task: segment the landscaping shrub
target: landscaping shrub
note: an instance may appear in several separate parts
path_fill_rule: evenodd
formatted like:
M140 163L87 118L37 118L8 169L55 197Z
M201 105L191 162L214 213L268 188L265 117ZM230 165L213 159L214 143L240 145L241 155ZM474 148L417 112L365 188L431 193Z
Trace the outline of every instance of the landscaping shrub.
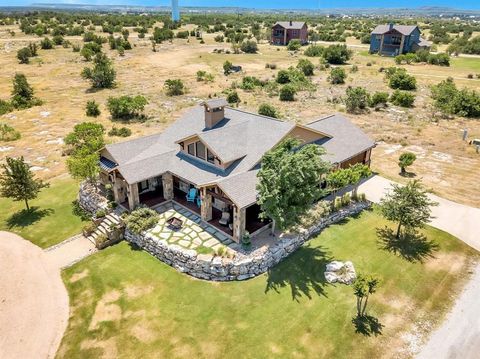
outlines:
M290 82L289 72L286 70L281 70L277 73L276 82L280 84L285 84L289 82Z
M101 218L105 217L107 213L106 214L106 210L102 209L100 209L95 212L95 218Z
M98 103L95 102L95 100L88 100L86 106L86 116L93 117L98 117L101 113Z
M196 77L197 81L202 82L212 82L214 79L214 75L205 71L201 70L199 70L198 72L197 70Z
M131 212L125 219L126 226L132 233L139 234L149 229L154 227L158 222L159 217L158 213L154 210L149 208L143 207L139 207Z
M109 136L128 137L131 135L131 131L130 129L126 127L122 127L118 128L114 126L108 133Z
M227 75L229 75L231 73L233 65L230 61L226 60L223 65L224 74Z
M279 97L281 101L294 101L295 99L296 90L294 86L290 84L285 84L280 90L280 92Z
M336 68L332 68L329 76L327 80L332 84L342 84L345 82L346 74L344 69L340 67L334 67Z
M247 40L242 43L240 49L245 53L256 53L258 50L257 43L253 40Z
M136 96L130 96L110 97L107 102L107 106L113 119L117 119L128 120L140 116L146 104L147 106L148 100L144 96L138 95Z
M319 201L310 208L305 214L300 217L298 226L296 226L292 229L297 230L302 228L307 229L316 224L320 222L320 220L328 216L331 212L332 206L326 201Z
M218 35L214 37L214 40L217 42L224 42L224 36L222 35Z
M53 36L52 40L54 44L58 46L63 44L65 40L64 40L63 36L59 35L54 35L56 36Z
M466 117L480 117L480 93L474 90L469 90L465 88L459 91L451 78L448 79L441 82L437 85L431 86L431 94L435 107L446 113L459 115Z
M370 97L369 106L371 107L375 107L378 105L386 105L388 101L389 97L389 94L386 92L376 92Z
M13 107L11 103L7 101L1 100L0 98L0 115L2 115L6 113L11 112L13 109Z
M386 69L386 78L389 82L389 86L393 89L406 90L416 90L416 80L414 76L408 74L405 69L393 67Z
M113 88L115 85L116 72L113 67L111 60L103 53L97 53L94 59L94 64L93 68L85 67L80 75L85 79L90 80L92 88Z
M317 45L311 45L307 47L308 48L304 51L304 55L308 56L309 57L318 57L322 56L324 48L323 46Z
M349 86L346 91L345 105L348 112L353 113L363 110L368 106L370 98L368 93L366 89L362 87L356 87L354 88Z
M414 95L408 92L397 90L396 89L392 95L391 95L390 99L393 104L398 106L405 107L412 107L415 99Z
M82 229L83 235L87 237L90 236L94 231L95 233L96 228L95 224L92 222L87 222Z
M264 103L260 105L258 111L259 114L262 115L274 118L278 118L278 113L276 109L272 105L265 103Z
M179 31L176 36L176 37L181 39L185 39L189 37L189 32L187 31Z
M300 49L301 48L301 44L300 40L296 39L292 39L294 40L290 40L287 46L287 49L290 51L296 51Z
M322 56L325 60L327 62L331 64L343 64L347 62L352 56L352 51L347 49L346 45L330 45L323 50Z
M54 43L47 37L45 37L40 43L40 48L44 50L53 49L54 45Z
M313 63L306 59L301 59L298 61L297 68L303 72L305 76L312 76L314 73L314 67Z
M0 123L0 141L13 141L19 139L21 136L20 132L16 130L8 124L4 124Z
M243 76L242 82L240 86L240 88L247 91L251 91L255 89L255 87L260 87L264 85L264 83L259 79L253 76L245 76L244 78Z
M174 96L183 95L185 91L185 87L183 81L179 79L167 79L164 84L165 91L168 96Z
M29 47L25 47L17 51L17 59L19 60L20 64L28 64L29 62L29 58L32 57L32 53Z
M227 98L226 99L229 104L236 104L240 103L240 98L237 92L235 91L231 91L227 94Z

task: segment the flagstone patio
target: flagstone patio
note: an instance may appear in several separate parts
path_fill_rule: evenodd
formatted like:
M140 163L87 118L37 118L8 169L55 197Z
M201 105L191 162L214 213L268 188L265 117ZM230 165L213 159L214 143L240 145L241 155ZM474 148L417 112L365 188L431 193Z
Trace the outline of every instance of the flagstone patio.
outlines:
M170 244L175 244L187 249L195 249L193 250L208 252L209 248L213 252L223 245L232 249L237 245L232 239L213 226L202 220L200 216L192 212L184 207L173 202L168 202L152 207L160 214L158 224L148 232L158 238L166 241ZM173 217L180 219L183 223L181 228L177 230L171 228L167 221Z

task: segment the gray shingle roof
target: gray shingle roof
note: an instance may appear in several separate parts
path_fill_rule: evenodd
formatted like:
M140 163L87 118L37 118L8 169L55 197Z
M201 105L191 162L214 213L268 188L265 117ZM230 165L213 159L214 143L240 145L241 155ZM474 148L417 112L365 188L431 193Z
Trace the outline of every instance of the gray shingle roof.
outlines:
M410 35L417 27L416 25L393 25L393 29L396 30L402 34L406 36ZM384 24L382 25L377 25L373 31L372 30L371 34L383 34L391 30L389 24Z
M278 21L272 26L279 25L285 28L286 29L301 29L305 24L305 22L301 22L291 21L293 22L287 21Z
M128 183L134 183L169 172L198 186L217 183L232 201L241 207L255 203L257 194L256 189L258 164L263 154L272 148L294 128L295 124L230 108L225 108L225 118L212 129L205 129L203 106L196 106L175 122L162 133L106 146L106 150L118 165L117 169ZM326 148L325 159L335 163L344 161L369 148L374 147L374 142L347 119L340 115L334 115L309 123L308 127L331 136L316 142ZM196 134L225 161L234 161L225 171L204 161L179 151L179 145L174 142Z
M323 132L332 136L331 138L323 138L315 143L319 145L323 146L326 151L324 159L334 163L339 163L351 158L356 155L374 146L375 142L368 137L363 131L352 123L346 118L339 114L334 114L307 124L307 127Z

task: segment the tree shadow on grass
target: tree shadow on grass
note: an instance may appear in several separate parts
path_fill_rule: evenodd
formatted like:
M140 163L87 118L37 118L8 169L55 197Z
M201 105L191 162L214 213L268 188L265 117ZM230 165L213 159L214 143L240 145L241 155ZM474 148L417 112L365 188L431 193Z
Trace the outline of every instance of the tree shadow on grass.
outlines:
M20 211L15 213L8 218L6 223L9 229L16 227L26 227L31 225L40 220L44 217L53 214L54 210L50 208L44 209L39 209L39 207L32 207L29 209L24 209Z
M401 171L399 174L400 176L406 178L415 178L417 176L416 173L412 172L408 172L406 171L402 173Z
M324 275L326 264L332 261L328 253L319 247L303 246L289 257L272 268L267 272L268 278L265 293L271 290L275 290L278 294L282 288L290 287L292 299L298 301L303 295L312 300L313 295L326 296L325 289L326 281Z
M352 318L352 322L355 327L355 332L361 334L365 336L370 336L372 335L377 336L382 334L382 330L384 326L381 324L377 318L367 314L359 316L358 315Z
M433 253L438 250L439 246L436 242L427 239L425 235L417 232L405 233L400 236L400 238L397 238L393 230L387 227L383 228L377 228L377 234L379 238L378 242L381 249L383 249L398 255L411 262L422 262L427 259L434 257Z
M87 220L91 219L92 215L82 208L79 203L78 200L74 200L73 202L72 200L72 214L78 217L83 221L87 221Z

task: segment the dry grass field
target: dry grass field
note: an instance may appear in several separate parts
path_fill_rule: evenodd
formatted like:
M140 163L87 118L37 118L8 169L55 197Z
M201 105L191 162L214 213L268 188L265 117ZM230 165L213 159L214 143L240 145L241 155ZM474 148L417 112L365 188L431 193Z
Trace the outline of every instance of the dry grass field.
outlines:
M177 118L183 110L210 96L218 96L234 82L240 83L243 75L251 75L263 79L273 78L279 70L295 65L303 55L290 53L284 48L271 46L265 43L259 44L259 54L213 54L214 49L230 49L229 43L217 43L213 40L214 34L204 34L205 45L194 38L174 40L170 43L159 44L155 53L149 40L141 39L131 30L130 40L134 48L122 57L109 49L108 44L103 45L104 50L113 61L117 74L117 85L115 89L93 92L89 90L89 83L81 78L80 73L84 66L92 66L70 48L57 47L52 50L39 50L39 56L32 59L30 65L18 64L15 51L33 41L40 41L37 37L23 34L14 26L0 27L0 99L8 99L12 88L11 79L16 72L24 73L40 99L45 103L41 106L0 116L0 122L9 124L21 132L22 139L12 142L0 142L0 160L7 156L25 156L39 176L49 179L65 173L62 139L77 123L92 119L85 116L86 101L94 99L101 104L102 115L94 120L102 123L108 131L113 125L105 105L109 96L142 94L150 100L145 112L149 118L142 123L127 124L135 137L160 131ZM480 73L480 58L455 58L449 68L421 64L405 65L407 71L417 78L418 86L415 107L411 109L391 107L383 111L347 116L379 143L373 154L373 169L384 176L400 181L407 180L398 175L399 169L396 163L400 153L406 149L417 153L418 158L411 170L439 195L469 205L480 206L480 193L478 189L478 169L480 165L480 155L461 139L461 129L469 129L469 138L480 138L480 121L460 118L435 118L431 103L429 86L451 76L460 88L480 89L480 80L467 78L468 74ZM353 45L354 55L346 67L348 77L345 85L330 85L327 81L329 72L316 70L312 80L317 86L316 91L299 93L295 102L285 103L261 90L250 92L237 90L242 101L239 107L248 111L257 111L259 104L267 102L278 108L284 119L304 123L335 112L344 112L344 105L331 100L344 96L346 86L363 86L370 91L389 91L379 67L395 66L392 59L369 55L365 47L350 39L348 43ZM168 97L163 90L164 80L176 77L183 80L189 90L184 96ZM225 59L243 67L243 73L224 76L222 66ZM214 74L215 78L211 83L196 82L196 73L200 69ZM82 44L81 37L66 37L73 43ZM265 69L265 63L276 63L277 70ZM353 64L358 66L358 72L349 72ZM17 31L14 38L7 33L11 29ZM309 58L318 65L318 58ZM107 141L119 141L110 136Z

